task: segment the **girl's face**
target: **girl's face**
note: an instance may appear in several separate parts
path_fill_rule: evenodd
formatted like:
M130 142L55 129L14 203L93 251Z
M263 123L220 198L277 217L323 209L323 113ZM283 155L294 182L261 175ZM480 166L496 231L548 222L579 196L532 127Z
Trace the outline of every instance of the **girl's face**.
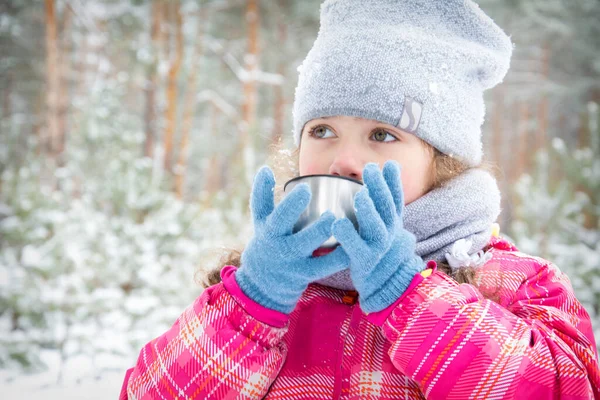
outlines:
M336 116L314 119L308 122L303 129L299 155L299 175L326 174L347 177L362 181L362 170L367 163L376 162L381 169L387 160L396 160L401 166L401 175L406 205L419 198L429 190L433 183L433 151L419 138L392 126L372 120L345 116Z

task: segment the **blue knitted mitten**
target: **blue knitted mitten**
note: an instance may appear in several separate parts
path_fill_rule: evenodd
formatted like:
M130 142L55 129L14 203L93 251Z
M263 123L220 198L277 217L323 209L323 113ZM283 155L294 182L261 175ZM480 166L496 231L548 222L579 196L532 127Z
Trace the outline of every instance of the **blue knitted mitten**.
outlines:
M285 313L291 313L308 284L331 275L348 267L350 260L341 247L322 257L312 257L312 253L332 235L331 227L336 217L329 211L322 214L320 219L297 233L292 233L295 224L310 202L311 194L308 184L298 184L275 208L274 199L275 180L272 171L266 166L258 171L254 181L251 199L251 208L254 224L254 235L243 252L240 267L236 273L236 280L244 293L262 306Z
M355 195L355 207L359 229L358 233L348 218L337 220L333 226L333 233L350 258L350 275L359 295L361 307L367 313L383 310L396 301L406 290L415 275L425 268L425 262L415 253L416 241L415 236L403 228L402 214L404 206L404 196L400 176L400 168L396 161L387 161L381 173L377 164L370 163L365 166L363 173L364 188Z

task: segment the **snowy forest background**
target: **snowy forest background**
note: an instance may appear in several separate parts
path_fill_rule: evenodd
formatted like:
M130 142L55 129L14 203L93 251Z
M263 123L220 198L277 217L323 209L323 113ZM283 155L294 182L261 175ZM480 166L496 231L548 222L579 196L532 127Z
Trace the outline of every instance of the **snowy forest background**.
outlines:
M213 248L242 246L250 235L248 194L253 173L272 156L271 144L291 146L291 112L297 69L318 33L319 0L103 0L3 0L0 7L0 385L13 389L13 398L45 393L47 399L84 390L93 398L116 398L125 369L132 365L141 346L168 328L200 291L201 271L215 266ZM592 316L597 340L600 334L600 2L596 0L480 0L479 5L510 34L516 46L512 66L505 82L487 95L487 113L484 131L487 159L499 167L503 195L502 232L526 252L548 258L570 276L576 294Z

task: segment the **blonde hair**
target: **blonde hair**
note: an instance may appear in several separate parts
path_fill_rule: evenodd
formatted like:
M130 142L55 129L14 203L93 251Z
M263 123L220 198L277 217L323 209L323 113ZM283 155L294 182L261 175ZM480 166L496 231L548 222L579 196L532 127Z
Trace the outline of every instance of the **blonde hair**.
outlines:
M484 169L495 175L496 168L487 162L475 167L470 167L459 160L438 150L424 141L433 157L431 190L441 187L446 183L471 168ZM276 201L280 199L283 193L283 184L298 174L299 147L295 151L286 150L280 142L271 146L271 151L268 163L271 167L276 178ZM223 249L216 267L207 273L201 271L204 275L203 279L199 280L202 286L206 288L220 282L220 271L225 265L240 266L243 249L230 249ZM464 267L454 270L446 263L438 261L438 268L459 283L466 283L473 284L475 280L475 270L471 267Z

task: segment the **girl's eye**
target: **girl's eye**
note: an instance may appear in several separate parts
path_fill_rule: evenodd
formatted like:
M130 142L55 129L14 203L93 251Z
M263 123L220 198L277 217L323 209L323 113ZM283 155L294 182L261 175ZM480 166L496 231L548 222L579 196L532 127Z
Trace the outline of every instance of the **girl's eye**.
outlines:
M377 129L374 133L373 131L372 137L375 141L382 142L389 142L398 140L397 138L388 132L382 129Z
M334 136L336 135L334 134L333 134L332 130L325 126L318 126L311 128L309 132L309 135L313 137L319 138L319 139L332 137L333 136L328 136L327 137L328 133Z

